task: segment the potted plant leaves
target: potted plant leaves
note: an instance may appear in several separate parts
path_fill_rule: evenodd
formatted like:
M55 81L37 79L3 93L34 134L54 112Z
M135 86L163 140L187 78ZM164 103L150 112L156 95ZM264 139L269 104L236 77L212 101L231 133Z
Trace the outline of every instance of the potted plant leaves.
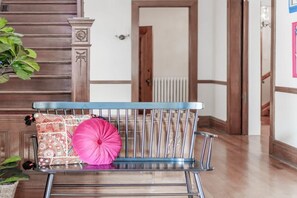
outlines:
M22 159L18 156L12 156L0 163L0 197L9 198L13 198L19 181L22 180L28 180L29 176L26 174L18 167L21 160Z
M0 83L4 83L8 81L11 75L15 75L20 78L24 80L28 80L35 71L39 71L40 67L36 61L37 55L35 51L31 49L24 47L21 38L23 35L14 32L14 28L7 26L7 20L4 18L0 18Z

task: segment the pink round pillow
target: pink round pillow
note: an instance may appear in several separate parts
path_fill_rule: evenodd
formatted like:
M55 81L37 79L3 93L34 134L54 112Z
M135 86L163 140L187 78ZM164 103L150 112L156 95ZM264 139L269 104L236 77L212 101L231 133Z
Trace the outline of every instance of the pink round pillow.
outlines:
M103 119L96 118L92 118L85 121L80 124L76 129L73 135L72 140L73 147L76 152L81 160L89 164L95 165L106 164L111 164L118 155L121 149L122 143L119 133L116 127L111 124Z

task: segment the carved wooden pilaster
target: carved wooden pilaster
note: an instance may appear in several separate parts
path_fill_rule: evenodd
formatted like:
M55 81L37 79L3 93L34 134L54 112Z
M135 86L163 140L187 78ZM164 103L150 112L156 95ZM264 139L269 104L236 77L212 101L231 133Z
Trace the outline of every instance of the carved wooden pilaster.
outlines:
M89 101L90 97L89 83L90 75L90 46L91 48L90 39L90 28L95 20L87 18L74 18L68 20L72 28L72 101Z

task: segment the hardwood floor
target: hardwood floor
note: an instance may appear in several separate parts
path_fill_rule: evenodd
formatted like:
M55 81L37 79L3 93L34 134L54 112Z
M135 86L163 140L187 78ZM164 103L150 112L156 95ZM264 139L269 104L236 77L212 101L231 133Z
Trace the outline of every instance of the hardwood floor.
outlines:
M297 169L291 167L270 157L268 153L268 138L269 124L262 127L263 132L261 136L232 136L224 134L219 134L219 138L215 141L213 153L213 165L215 166L215 170L211 172L205 172L201 174L205 194L207 198L245 198L254 197L285 198L290 198L297 197ZM154 182L157 182L161 180L178 180L178 178L184 178L179 175L174 173L152 173L152 175L141 173L141 177L146 178L154 177ZM26 189L26 190L19 188L17 192L16 198L38 198L42 197L42 190L38 189ZM105 175L105 179L113 180L115 181L118 179L125 180L125 176L119 175L113 178L109 175ZM133 174L126 177L128 180L139 179L140 175L138 174ZM135 189L128 189L131 191ZM210 131L212 130L204 129Z

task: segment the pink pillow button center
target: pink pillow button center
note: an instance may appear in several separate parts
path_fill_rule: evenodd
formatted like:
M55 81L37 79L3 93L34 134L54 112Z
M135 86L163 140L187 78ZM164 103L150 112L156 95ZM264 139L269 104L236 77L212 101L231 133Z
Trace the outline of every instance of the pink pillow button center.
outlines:
M99 146L100 145L102 144L102 140L99 139L98 142Z

